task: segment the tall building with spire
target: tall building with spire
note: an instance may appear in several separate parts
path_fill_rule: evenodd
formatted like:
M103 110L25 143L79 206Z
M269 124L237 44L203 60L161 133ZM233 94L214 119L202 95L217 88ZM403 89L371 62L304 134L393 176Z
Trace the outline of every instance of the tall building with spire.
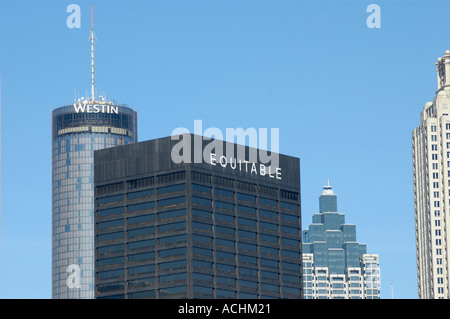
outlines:
M329 184L324 186L319 201L319 213L313 215L309 229L303 230L303 283L305 299L380 299L379 259L377 254L366 254L366 244L358 243L356 239L356 225L345 223L345 215L337 212L337 197Z
M418 295L419 299L448 299L450 295L450 274L448 269L450 256L448 251L449 247L450 205L450 119L449 115L450 95L450 53L448 49L443 56L438 58L436 63L437 81L437 90L433 101L426 103L420 115L420 124L412 132L413 177L414 191L415 225Z
M90 32L91 52L91 96L77 100L74 104L61 107L52 111L52 299L89 299L94 298L94 174L93 163L95 150L137 142L137 113L130 107L95 95L94 64L94 52L95 36L92 23Z

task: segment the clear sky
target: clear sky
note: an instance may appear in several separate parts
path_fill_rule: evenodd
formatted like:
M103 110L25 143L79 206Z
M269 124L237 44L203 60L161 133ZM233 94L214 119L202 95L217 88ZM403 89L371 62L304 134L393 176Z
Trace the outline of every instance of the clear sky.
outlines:
M345 214L347 223L356 224L357 241L367 244L368 253L379 253L381 273L381 298L391 298L391 282L394 298L417 299L411 137L411 132L419 123L420 113L425 103L432 100L437 87L434 62L450 47L448 28L450 1L372 0L232 0L50 1L0 0L0 26L1 126L1 203L0 298L51 298L51 112L54 108L73 103L76 96L86 95L90 88L90 7L94 5L95 32L97 37L95 56L96 88L118 102L127 104L138 111L138 141L168 136L179 126L194 131L194 120L202 120L204 128L280 128L280 152L301 158L302 228L308 228L313 214L318 212L318 198L328 178L338 196L338 211ZM72 3L81 7L81 27L69 29L66 24L66 7ZM368 28L366 20L371 13L365 11L372 2L381 7L381 28Z

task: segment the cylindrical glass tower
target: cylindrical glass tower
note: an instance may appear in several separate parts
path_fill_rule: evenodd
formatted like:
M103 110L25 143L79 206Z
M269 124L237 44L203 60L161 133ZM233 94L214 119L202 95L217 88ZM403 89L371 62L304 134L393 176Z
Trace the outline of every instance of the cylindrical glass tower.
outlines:
M52 113L52 299L89 299L94 298L94 173L93 166L94 150L137 142L137 112L126 106L104 101L85 101L55 109Z

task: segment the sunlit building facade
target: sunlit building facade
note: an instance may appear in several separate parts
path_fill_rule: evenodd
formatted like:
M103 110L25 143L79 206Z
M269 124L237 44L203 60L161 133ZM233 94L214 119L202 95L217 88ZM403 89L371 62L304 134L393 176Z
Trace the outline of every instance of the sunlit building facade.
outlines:
M437 80L437 91L432 103L427 101L420 115L420 124L412 132L413 178L414 190L415 226L417 269L418 295L419 299L446 299L450 297L449 249L450 181L450 51L446 51L444 56L440 57L436 62Z

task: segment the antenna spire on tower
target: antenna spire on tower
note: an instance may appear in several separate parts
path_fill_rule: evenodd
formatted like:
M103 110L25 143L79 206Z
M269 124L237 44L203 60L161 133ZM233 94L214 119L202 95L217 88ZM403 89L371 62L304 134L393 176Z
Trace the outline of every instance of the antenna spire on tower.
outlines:
M94 37L95 37L93 25L93 4L91 7L91 29L90 33L91 49L91 98L93 102L95 99L95 92L94 85L95 81L94 76Z

